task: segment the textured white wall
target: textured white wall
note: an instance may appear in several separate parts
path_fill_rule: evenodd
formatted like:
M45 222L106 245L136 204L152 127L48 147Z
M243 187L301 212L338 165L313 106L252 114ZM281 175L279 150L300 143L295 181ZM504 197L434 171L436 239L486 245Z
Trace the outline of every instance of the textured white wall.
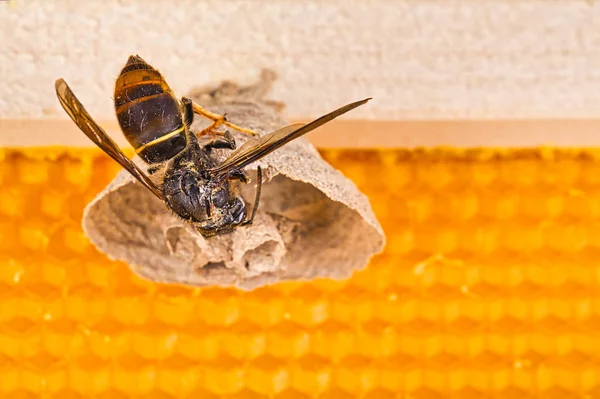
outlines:
M95 117L114 121L111 98L115 78L130 52L139 54L162 71L179 94L191 87L233 78L243 83L254 80L263 66L273 68L281 75L272 96L287 102L289 117L311 117L350 101L373 95L375 101L353 113L352 118L418 119L443 118L482 118L597 117L600 113L600 5L593 0L549 1L545 0L503 1L315 0L195 1L122 0L84 1L15 0L0 3L0 118L65 118L54 96L53 83L57 77L64 77Z

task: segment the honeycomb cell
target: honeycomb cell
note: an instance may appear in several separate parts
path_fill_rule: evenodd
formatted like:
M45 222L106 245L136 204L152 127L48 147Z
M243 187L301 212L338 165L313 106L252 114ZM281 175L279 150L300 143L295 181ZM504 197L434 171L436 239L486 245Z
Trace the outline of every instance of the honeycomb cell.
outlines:
M333 369L332 378L332 385L341 389L342 391L351 392L355 394L363 394L376 388L378 381L378 374L376 369L370 367L372 363L372 359L368 356L353 355L341 362Z
M332 321L328 321L322 325L311 336L311 353L316 356L325 359L329 358L333 361L337 361L350 355L356 350L356 337L355 332L351 330L344 324Z
M177 343L179 335L175 329L171 325L157 321L153 321L146 325L150 328L138 329L132 333L130 345L133 351L141 357L151 359L166 359L175 354L177 349ZM110 332L118 333L123 330L118 328L118 323L114 325L110 325ZM108 339L112 339L111 335Z
M18 219L26 216L27 203L23 199L28 197L27 193L23 191L27 187L9 186L8 185L3 187L0 193L0 213L4 218L8 217Z
M63 157L60 162L61 182L80 189L85 189L94 175L93 170L94 157L92 153L83 152L80 157Z
M286 314L288 314L286 307L286 300L287 296L273 287L268 286L258 288L244 298L240 303L240 313L246 321L266 328L274 326L286 319ZM264 305L265 301L269 301L269 307L265 309Z
M299 325L292 322L284 322L279 324L277 328L267 333L267 344L266 351L273 356L280 358L297 358L303 356L308 352L312 338L310 334Z
M17 240L26 251L37 252L44 252L48 247L50 239L46 226L42 221L27 218L22 220L17 229Z
M69 366L69 376L70 388L75 392L85 396L101 396L119 398L124 396L119 392L115 392L112 386L113 383L111 370L114 366L107 362L88 353L80 357L71 360Z
M415 231L408 227L404 228L398 228L394 231L391 232L387 238L387 240L391 248L389 251L391 255L398 256L402 256L414 250L416 243Z
M502 179L503 183L523 189L530 187L540 180L540 164L533 159L512 159L499 165L500 172L499 177ZM516 176L515 173L516 170L520 171Z
M66 256L74 256L71 254L76 253L82 255L91 248L91 245L80 227L73 223L70 223L59 230L60 232L56 236L56 238L61 240L60 244L62 248L61 249Z
M413 292L404 291L400 288L392 288L384 298L380 298L374 307L373 320L376 321L385 321L385 326L392 327L403 322L405 322L411 318L410 314L412 313L411 308L414 304L404 302L404 299L410 297ZM385 348L390 348L387 344Z
M201 363L207 361L213 361L218 359L224 352L222 344L221 337L222 329L197 322L186 326L178 334L175 348L177 353Z
M535 225L523 225L507 226L501 230L500 243L502 248L513 253L525 254L538 251L544 246L544 237L543 230Z
M142 326L150 320L151 320L152 308L144 296L124 296L117 298L116 297L113 303L115 307L113 315L116 320L125 325L136 326Z
M86 257L85 262L77 265L71 265L68 269L70 273L74 276L73 287L88 285L91 287L108 292L115 284L117 274L119 269L126 268L127 266L123 264L115 262L107 263L99 256L89 256L91 257Z
M196 298L196 311L198 315L202 315L203 320L208 324L218 326L231 325L239 320L240 316L240 299L230 290L222 290L217 289L209 291L204 291L201 295Z
M87 347L86 335L81 330L80 326L65 318L53 320L47 322L45 328L45 334L42 338L42 345L46 353L57 358L63 359L67 357L74 358L82 356L86 353Z
M26 272L30 272L29 267L22 261L8 255L4 254L0 256L0 283L4 286L12 286L10 287L18 286ZM7 288L0 291L0 297L4 296L8 292Z
M287 311L289 314L289 320L307 328L320 324L328 318L329 314L329 302L327 296L321 291L311 286L306 286L293 291L287 299Z
M264 354L269 352L268 348L277 347L277 344L271 341L278 339L272 336L277 334L268 337L266 332L260 325L256 325L245 321L240 321L229 328L223 331L219 335L219 346L227 355L240 360L247 359L254 359L259 357Z
M259 358L252 360L253 367L248 369L246 376L246 384L247 388L256 393L263 396L270 396L283 391L290 386L290 373L287 367L286 362L268 355L266 355Z
M147 361L142 357L132 353L128 353L119 357L116 362L114 372L112 376L114 387L120 391L130 396L149 393L154 388L157 382L157 374L155 364Z
M451 164L443 160L427 160L419 164L416 170L416 179L418 179L421 184L433 190L442 190L445 186L450 185L454 178L451 169Z
M301 359L297 362L292 363L289 367L290 371L290 386L293 391L309 396L320 396L331 386L332 372L332 363L325 358L314 355L309 355Z
M64 303L65 309L65 313L68 318L75 321L83 326L88 326L99 322L104 318L111 315L111 304L106 291L97 287L86 283L70 289Z
M469 168L465 171L470 186L477 190L481 190L491 186L497 181L499 180L500 170L498 166L498 162L490 161L477 162L476 160L469 161Z
M82 333L86 336L86 340L89 347L89 353L95 357L105 360L117 357L132 350L132 348L137 341L134 341L135 336L129 331L125 330L120 323L114 320L105 318L89 326L80 326Z
M208 390L218 395L229 395L238 393L246 388L245 381L245 366L236 360L225 356L222 356L211 362L210 367L205 370L205 385Z
M155 299L153 308L147 311L151 311L156 319L165 323L171 323L177 319L177 324L184 325L193 321L198 315L195 301L196 297L190 294L189 290L182 291L180 296L173 292L169 295L158 294ZM135 301L138 306L145 306L147 303L147 296L148 292L147 287L135 284L131 284L123 288L123 292L127 288L128 294Z
M53 162L47 162L43 160L25 156L18 154L14 154L13 162L15 163L16 176L19 182L25 185L40 185L48 183L49 171L53 166Z
M356 332L355 343L356 341L355 353L368 359L375 359L384 358L394 355L399 348L398 335L398 331L391 326L384 320L373 320L369 323L365 323L361 329Z

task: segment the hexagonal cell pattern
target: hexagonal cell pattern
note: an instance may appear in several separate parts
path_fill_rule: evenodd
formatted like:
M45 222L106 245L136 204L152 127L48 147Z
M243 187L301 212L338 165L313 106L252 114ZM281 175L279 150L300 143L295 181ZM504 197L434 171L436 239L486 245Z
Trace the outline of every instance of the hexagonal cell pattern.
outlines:
M591 398L600 396L600 218L600 161L593 151L552 151L448 150L322 151L323 156L356 183L369 197L389 239L385 251L349 280L282 283L248 292L222 288L196 289L150 283L134 276L125 264L109 261L88 242L80 226L83 207L118 172L118 166L98 150L47 148L1 150L0 172L0 397L5 398L332 398Z

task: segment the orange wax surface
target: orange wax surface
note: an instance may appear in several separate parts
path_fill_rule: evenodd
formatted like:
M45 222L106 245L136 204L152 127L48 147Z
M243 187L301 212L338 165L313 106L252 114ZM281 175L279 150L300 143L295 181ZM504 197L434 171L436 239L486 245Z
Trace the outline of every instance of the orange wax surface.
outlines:
M440 150L322 151L323 156L367 193L387 236L388 246L367 268L345 281L286 282L248 292L225 288L194 288L156 284L137 277L123 263L111 261L89 244L81 229L82 208L116 175L120 166L96 149L36 148L0 150L0 399L21 398L295 398L587 398L600 397L600 165L597 152L557 150Z

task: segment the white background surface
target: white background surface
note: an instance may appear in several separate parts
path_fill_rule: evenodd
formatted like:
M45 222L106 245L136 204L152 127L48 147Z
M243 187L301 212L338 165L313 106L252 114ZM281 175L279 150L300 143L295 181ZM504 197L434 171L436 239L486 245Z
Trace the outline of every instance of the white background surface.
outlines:
M375 97L369 105L353 112L352 118L399 120L444 119L596 118L600 113L600 5L595 1L470 1L326 0L316 1L266 0L176 1L141 0L119 1L14 0L0 3L0 119L39 118L66 119L55 97L52 84L57 77L64 77L91 113L100 120L115 120L111 100L115 77L130 53L137 53L162 71L176 92L183 94L191 87L231 79L246 83L254 80L264 66L276 70L280 76L271 97L287 102L287 115L293 118L314 117L345 103L368 96Z

